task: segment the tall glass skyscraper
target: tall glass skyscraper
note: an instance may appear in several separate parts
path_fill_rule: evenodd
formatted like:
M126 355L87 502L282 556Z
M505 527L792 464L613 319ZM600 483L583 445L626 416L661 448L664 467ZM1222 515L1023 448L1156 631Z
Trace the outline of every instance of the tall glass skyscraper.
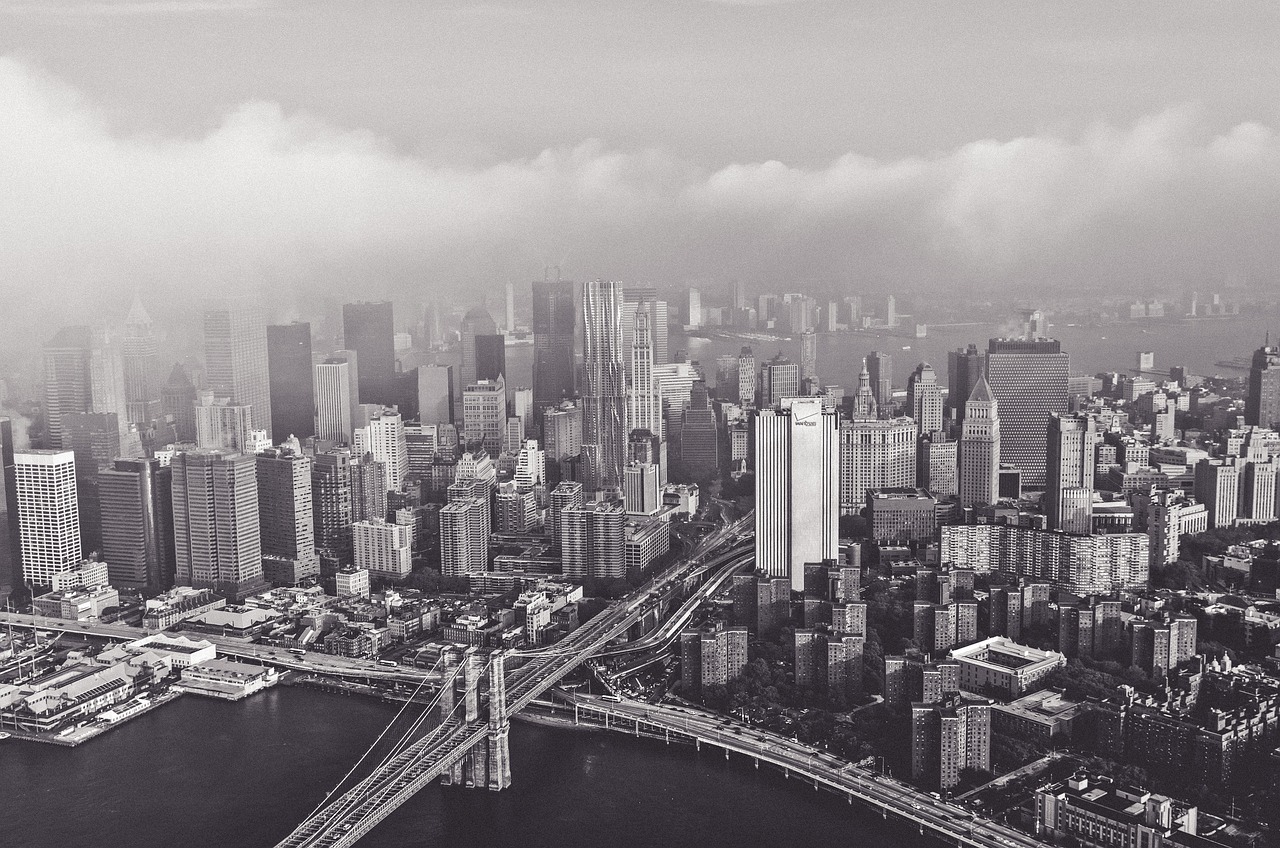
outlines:
M534 338L533 383L535 421L541 421L544 410L576 395L574 358L576 327L576 309L572 281L543 279L532 283L532 326Z
M388 301L374 302L359 302L344 304L343 313L344 348L356 352L357 379L360 403L394 404L392 380L395 372L394 333L394 316L392 303Z
M314 412L311 331L310 323L295 322L285 325L267 326L267 339L271 416L278 442L291 435L303 439L316 434Z
M18 529L18 508L14 451L14 443L11 418L0 418L0 600L8 596L14 587L21 585L21 551Z
M162 466L159 459L119 458L98 473L98 494L102 521L103 557L107 562L110 582L114 586L164 591L173 585L175 569L175 545L173 527L171 467Z
M1037 488L1045 485L1046 460L1045 439L1051 414L1068 412L1068 389L1069 355L1061 351L1060 341L1049 339L990 339L986 358L987 380L999 407L1001 434L1001 462L1021 469L1023 485Z
M623 481L622 473L626 455L626 393L623 342L621 327L622 283L615 281L596 280L585 284L583 291L584 369L585 384L583 388L584 424L583 451L587 463L588 489L596 491L619 490Z
M218 397L230 398L233 405L251 406L253 426L273 436L265 323L258 309L244 301L211 304L204 312L204 337L207 386Z
M157 366L158 354L157 341L152 330L152 322L140 300L135 297L127 318L122 348L123 373L126 408L128 423L145 425L154 419L159 411L160 387Z
M93 385L91 367L93 344L93 331L87 326L63 327L43 348L45 397L45 413L49 445L56 450L63 447L63 415L71 413L87 413L93 411Z

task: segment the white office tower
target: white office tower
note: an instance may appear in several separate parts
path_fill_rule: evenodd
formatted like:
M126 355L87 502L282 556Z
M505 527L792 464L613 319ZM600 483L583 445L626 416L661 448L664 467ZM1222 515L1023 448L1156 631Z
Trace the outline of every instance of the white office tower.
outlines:
M55 575L71 571L81 562L81 543L74 456L72 451L37 450L14 454L15 490L17 502L17 517L23 579L38 587L51 586Z
M958 449L958 485L961 505L965 507L991 505L999 500L999 485L1000 431L996 400L984 375L976 383L966 404L965 417Z
M789 576L794 590L804 589L804 565L838 557L839 482L840 461L838 413L824 409L820 398L784 398L780 409L764 409L757 414L755 426L756 564L772 576Z
M701 299L701 293L699 289L691 287L688 292L688 299L687 312L688 322L686 326L687 329L697 329L702 327L703 323L703 313Z
M889 419L857 418L840 422L840 510L844 515L859 515L866 506L867 491L881 489L914 488L917 482L917 430L915 422L909 417L903 416Z
M313 388L316 413L316 434L318 439L343 444L351 444L354 431L353 410L356 404L355 369L346 358L333 356L313 366Z
M662 508L662 487L657 467L648 463L630 462L624 470L624 498L627 515L654 515Z
M440 511L441 573L446 576L465 576L469 574L485 572L488 568L491 522L489 498L464 497L447 503Z
M357 569L367 569L370 575L395 580L405 578L412 572L412 551L413 527L388 523L380 518L369 521L356 522L352 526L354 561Z
M517 455L514 475L513 479L518 490L527 491L545 486L546 478L546 455L536 440L526 440Z
M1092 532L1092 499L1097 437L1094 419L1088 415L1067 415L1052 413L1049 420L1047 446L1045 509L1047 528L1078 535L1086 535Z
M929 363L920 363L908 378L908 400L911 410L911 416L916 420L918 435L928 435L942 430L943 416L943 399L941 386L937 382L936 373Z
M354 433L354 444L356 456L371 453L375 461L383 463L385 484L388 491L401 491L408 469L408 450L401 414L390 409L374 407L368 410L367 424L356 429Z
M631 351L630 383L628 387L627 406L627 432L646 430L662 439L664 435L661 394L654 375L654 357L652 331L652 317L647 310L642 309L635 312L634 342Z
M498 456L503 450L507 420L506 409L506 389L504 380L500 374L495 380L479 380L463 389L463 417L465 438L469 448L481 443L491 455Z
M200 392L195 410L196 422L197 445L200 449L248 453L253 451L253 409L246 405L232 405L229 398L216 398L210 390Z
M176 549L176 584L211 589L239 597L263 584L258 490L255 457L246 454L211 451L183 452L176 453L171 462L173 514Z
M627 446L625 374L621 326L622 283L615 281L596 280L585 284L583 290L584 363L583 408L583 453L586 466L587 487L593 491L618 491L622 484L622 470Z

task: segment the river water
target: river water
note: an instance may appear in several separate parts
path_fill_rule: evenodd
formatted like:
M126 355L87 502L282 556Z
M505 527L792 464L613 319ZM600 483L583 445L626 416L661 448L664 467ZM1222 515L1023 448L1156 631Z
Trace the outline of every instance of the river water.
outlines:
M6 801L0 809L0 846L7 848L66 848L70 846L182 846L188 848L272 846L305 816L366 749L394 714L394 708L372 701L281 686L236 704L188 696L129 722L76 749L7 741L0 744L0 782ZM360 842L361 848L400 848L449 845L453 848L566 848L654 846L665 848L712 848L716 846L866 846L870 848L911 848L937 844L898 824L768 770L757 771L742 757L725 761L722 753L603 733L516 724L510 733L514 786L501 793L429 785Z

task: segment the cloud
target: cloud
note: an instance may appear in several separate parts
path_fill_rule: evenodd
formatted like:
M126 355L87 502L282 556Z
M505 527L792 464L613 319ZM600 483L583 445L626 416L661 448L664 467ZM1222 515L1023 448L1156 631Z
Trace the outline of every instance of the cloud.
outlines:
M166 137L118 130L76 92L18 61L0 61L0 297L0 335L35 322L122 312L133 290L176 303L223 290L262 292L290 307L318 295L421 298L431 290L475 300L478 291L540 273L545 263L572 256L571 274L676 283L691 277L737 277L754 286L814 283L849 290L880 288L926 292L971 287L1126 289L1162 294L1209 288L1231 276L1270 286L1280 261L1280 141L1272 128L1256 123L1213 129L1194 108L1177 107L1125 127L1095 125L1073 138L1056 135L981 141L928 156L881 162L851 153L819 168L797 168L774 160L700 168L656 150L617 151L601 141L587 141L481 167L445 165L402 153L369 132L342 129L263 101L243 104L200 137Z
M72 0L68 3L64 0L0 0L0 14L8 14L49 17L82 18L87 17L200 14L249 11L263 8L265 0Z

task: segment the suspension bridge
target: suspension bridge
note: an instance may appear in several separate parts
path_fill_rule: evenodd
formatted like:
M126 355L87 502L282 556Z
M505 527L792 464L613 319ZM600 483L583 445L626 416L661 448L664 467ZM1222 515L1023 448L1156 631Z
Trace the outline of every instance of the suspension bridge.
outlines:
M412 696L378 739L307 818L278 844L277 848L344 848L353 844L430 782L439 778L442 784L501 791L511 784L508 742L510 717L551 688L583 662L600 653L656 607L692 574L720 576L728 568L743 568L752 513L707 537L686 561L676 565L621 600L615 602L561 641L543 650L481 652L479 648L445 650L437 664L441 684L433 700L394 742L386 738L414 702ZM373 766L364 765L383 744L389 751ZM366 774L344 790L363 765ZM424 676L417 688L422 689L434 674Z

